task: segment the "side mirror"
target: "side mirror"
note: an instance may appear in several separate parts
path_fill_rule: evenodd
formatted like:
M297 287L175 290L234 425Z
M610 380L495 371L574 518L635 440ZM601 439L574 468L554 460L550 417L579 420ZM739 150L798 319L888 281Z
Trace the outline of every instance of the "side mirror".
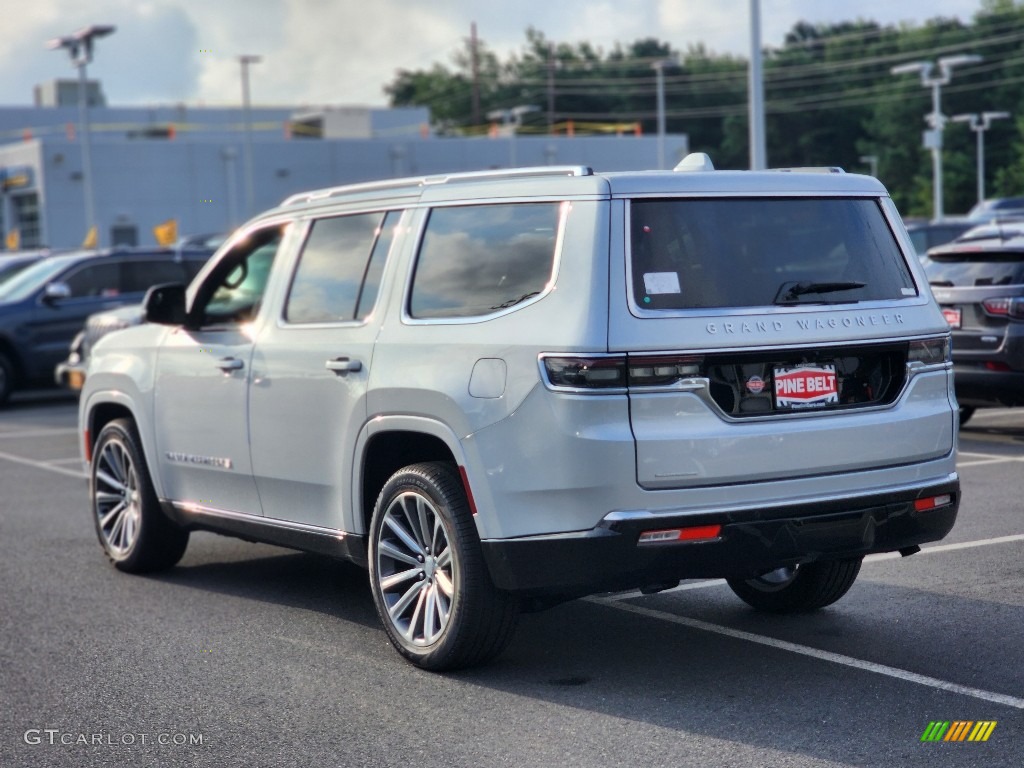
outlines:
M144 321L167 325L184 325L187 316L186 309L186 286L182 284L162 284L150 288L143 299Z
M71 290L67 283L57 281L46 284L42 298L43 302L47 304L52 304L60 300L71 298Z

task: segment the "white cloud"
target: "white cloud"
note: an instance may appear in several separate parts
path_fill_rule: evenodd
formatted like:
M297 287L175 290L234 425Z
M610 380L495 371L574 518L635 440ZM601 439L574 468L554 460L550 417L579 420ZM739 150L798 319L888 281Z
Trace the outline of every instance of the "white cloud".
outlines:
M526 27L533 25L554 42L588 42L605 50L651 36L684 50L691 44L704 44L709 51L744 55L749 47L748 0L519 0L512 4L486 0L233 0L23 0L15 13L5 12L3 41L0 45L0 104L29 103L34 83L74 75L66 56L45 50L44 41L91 23L117 23L117 34L100 42L90 74L102 78L109 101L115 104L184 101L235 105L240 99L239 66L234 56L241 53L261 54L265 60L252 68L252 95L255 104L334 103L385 104L382 86L391 81L398 69L425 69L439 62L447 65L469 34L471 22L477 21L480 39L503 57L524 47ZM797 20L819 23L865 18L892 24L904 19L918 23L936 16L958 16L967 22L981 6L981 0L863 0L851 4L816 0L762 0L762 43L777 47Z

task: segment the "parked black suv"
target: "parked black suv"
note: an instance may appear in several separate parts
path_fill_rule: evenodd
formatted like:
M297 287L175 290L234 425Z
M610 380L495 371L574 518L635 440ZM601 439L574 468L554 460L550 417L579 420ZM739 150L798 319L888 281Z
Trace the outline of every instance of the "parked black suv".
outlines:
M126 304L140 303L150 285L171 282L188 282L213 253L209 248L168 249L142 248L74 252L44 257L0 285L0 404L16 389L39 384L52 384L54 367L66 356L69 345L90 314Z
M968 420L977 407L1024 406L1024 224L1006 224L973 230L954 242L930 250L924 266L934 294L952 328L952 354L954 363L956 395L961 407L961 424Z

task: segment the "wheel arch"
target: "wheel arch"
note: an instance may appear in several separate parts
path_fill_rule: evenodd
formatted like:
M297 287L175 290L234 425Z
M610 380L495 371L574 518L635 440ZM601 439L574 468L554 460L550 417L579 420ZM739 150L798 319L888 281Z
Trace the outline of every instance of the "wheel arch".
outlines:
M355 533L363 534L368 533L374 506L381 490L392 475L404 466L427 461L450 461L460 468L465 466L465 457L461 444L453 430L442 423L421 417L398 417L378 417L368 423L360 435L356 450L356 460L353 464L353 475L351 503L351 519L347 521L347 529ZM463 481L469 495L468 480L463 472Z
M159 473L154 470L158 466L153 436L142 429L143 421L136 412L136 404L121 392L94 393L83 410L82 427L85 431L82 440L88 443L85 455L86 463L91 459L92 451L103 428L110 422L120 418L127 418L135 424L139 437L153 487L158 497L163 497Z

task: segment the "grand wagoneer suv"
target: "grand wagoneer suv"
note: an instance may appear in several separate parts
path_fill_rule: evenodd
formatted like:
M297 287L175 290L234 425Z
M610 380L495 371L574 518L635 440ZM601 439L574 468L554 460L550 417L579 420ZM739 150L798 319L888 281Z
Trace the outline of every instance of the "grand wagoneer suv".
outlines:
M493 659L508 642L518 613L601 591L666 589L689 577L723 577L750 606L772 612L808 611L834 603L850 588L867 553L898 551L907 556L952 529L961 497L955 465L957 418L950 359L950 333L891 200L876 179L837 172L719 172L705 156L690 156L673 172L596 173L585 167L549 167L394 180L297 194L244 226L189 284L154 287L145 300L146 323L103 338L95 347L79 405L83 447L90 474L92 515L101 544L116 567L131 573L170 568L183 556L191 530L206 530L345 558L365 566L384 628L398 651L421 668L450 669Z

